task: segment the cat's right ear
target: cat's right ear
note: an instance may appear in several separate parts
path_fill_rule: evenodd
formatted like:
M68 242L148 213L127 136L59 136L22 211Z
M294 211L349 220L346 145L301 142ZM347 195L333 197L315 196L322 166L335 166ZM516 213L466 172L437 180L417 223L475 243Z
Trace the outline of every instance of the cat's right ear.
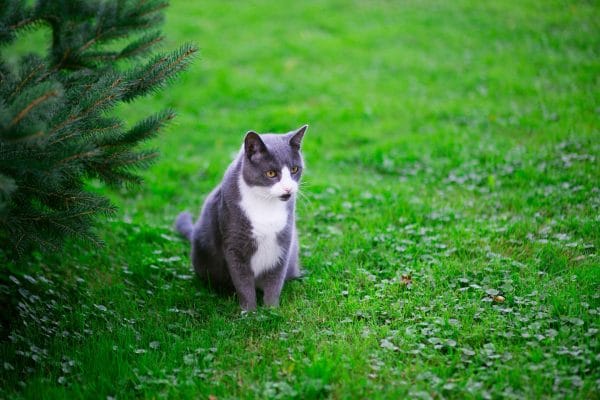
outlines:
M250 161L254 161L261 155L267 152L266 146L260 137L259 134L253 131L249 131L246 135L244 141L245 154Z
M300 148L303 137L309 125L305 125L300 128L291 134L292 135L290 139L289 143L294 149L299 150Z

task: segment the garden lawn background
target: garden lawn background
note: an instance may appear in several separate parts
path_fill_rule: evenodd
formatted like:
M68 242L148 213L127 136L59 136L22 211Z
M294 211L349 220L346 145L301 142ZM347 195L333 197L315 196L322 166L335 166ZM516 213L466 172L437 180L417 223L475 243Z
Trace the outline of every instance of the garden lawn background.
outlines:
M12 318L11 337L2 341L1 398L209 398L411 398L562 397L597 398L600 389L599 354L600 273L598 251L600 244L600 9L595 1L420 1L339 1L275 2L174 1L167 11L166 49L188 40L199 43L202 55L184 76L159 94L118 110L132 123L152 111L172 106L180 116L151 146L159 148L162 157L145 175L144 187L112 190L92 181L89 187L111 197L119 206L118 216L97 226L105 247L70 242L63 254L38 254L26 268L11 266L9 292L17 314ZM303 147L307 166L297 208L304 279L285 284L279 308L242 314L235 298L218 296L203 286L190 271L189 246L172 231L173 218L185 208L197 213L205 196L220 180L247 130L284 132L310 123Z

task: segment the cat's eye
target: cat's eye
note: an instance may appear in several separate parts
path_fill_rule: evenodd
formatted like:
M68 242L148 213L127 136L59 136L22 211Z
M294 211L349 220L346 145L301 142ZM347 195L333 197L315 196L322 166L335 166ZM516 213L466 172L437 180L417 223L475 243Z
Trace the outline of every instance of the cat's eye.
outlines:
M290 171L292 174L296 174L299 170L299 167L297 166L293 166L295 167L292 167Z
M277 176L277 172L273 170L269 170L265 172L265 175L270 178L275 178L273 177Z

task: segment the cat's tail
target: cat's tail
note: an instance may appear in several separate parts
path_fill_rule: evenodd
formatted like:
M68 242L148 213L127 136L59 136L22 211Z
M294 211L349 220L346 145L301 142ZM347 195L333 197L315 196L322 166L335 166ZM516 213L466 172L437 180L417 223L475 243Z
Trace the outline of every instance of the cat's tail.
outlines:
M176 230L186 238L191 241L193 228L193 221L191 213L186 211L179 214L176 220L175 225Z

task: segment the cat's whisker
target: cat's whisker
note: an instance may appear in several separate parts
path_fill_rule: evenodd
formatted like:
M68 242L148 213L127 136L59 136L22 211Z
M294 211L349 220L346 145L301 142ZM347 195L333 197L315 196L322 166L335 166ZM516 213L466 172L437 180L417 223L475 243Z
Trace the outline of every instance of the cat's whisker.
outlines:
M275 197L276 196L274 196L267 192L258 192L259 197L260 197L266 200L270 200Z
M309 187L310 185L310 181L305 180L305 178L304 178L299 182L299 186L305 187L303 186Z
M303 201L311 206L313 205L312 201L308 196L303 193L301 191L296 192L300 195L299 199L303 200Z

